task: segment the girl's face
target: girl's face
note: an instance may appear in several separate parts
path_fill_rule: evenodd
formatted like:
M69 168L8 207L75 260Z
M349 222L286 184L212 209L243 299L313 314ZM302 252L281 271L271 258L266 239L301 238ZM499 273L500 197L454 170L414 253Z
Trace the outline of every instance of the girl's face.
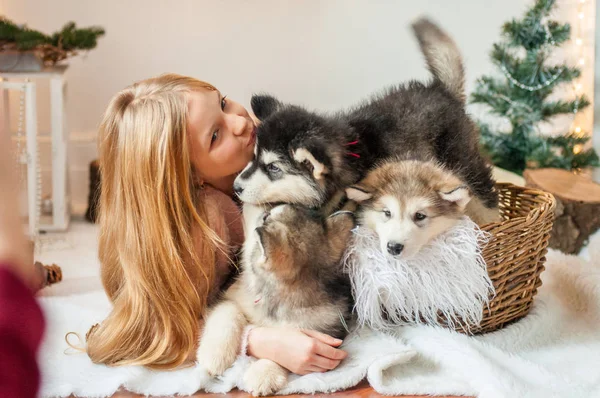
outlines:
M235 177L252 159L254 155L254 146L256 139L256 123L243 106L236 102L225 97L218 91L201 90L190 93L188 103L188 122L187 129L189 137L192 164L202 181L216 187L223 186L224 182L231 180L231 185Z

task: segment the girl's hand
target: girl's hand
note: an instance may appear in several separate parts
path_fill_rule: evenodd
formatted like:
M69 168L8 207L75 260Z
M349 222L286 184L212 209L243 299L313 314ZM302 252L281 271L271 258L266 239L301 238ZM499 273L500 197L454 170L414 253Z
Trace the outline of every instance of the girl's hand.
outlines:
M328 335L312 330L301 330L290 328L278 328L258 327L251 330L248 336L248 354L260 359L269 359L294 373L301 375L316 372L324 372L336 368L343 359L347 357L347 353L337 347L342 344L342 340L336 339Z

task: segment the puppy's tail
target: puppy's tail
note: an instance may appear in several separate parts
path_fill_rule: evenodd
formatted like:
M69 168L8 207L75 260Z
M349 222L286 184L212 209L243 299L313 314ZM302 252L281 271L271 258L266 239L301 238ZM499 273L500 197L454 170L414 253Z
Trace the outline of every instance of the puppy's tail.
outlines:
M426 18L422 17L415 21L412 25L413 30L418 40L421 50L425 57L428 67L435 79L439 80L448 90L452 94L458 99L464 103L466 99L464 85L464 69L461 55L459 49L451 38L433 22Z

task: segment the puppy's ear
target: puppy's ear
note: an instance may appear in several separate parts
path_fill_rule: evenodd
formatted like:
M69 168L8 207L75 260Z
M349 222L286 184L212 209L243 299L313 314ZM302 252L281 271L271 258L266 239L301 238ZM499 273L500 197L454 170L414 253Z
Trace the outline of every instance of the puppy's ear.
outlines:
M263 120L272 114L283 106L283 104L273 96L265 94L258 95L253 95L251 99L251 107L253 112L259 120Z
M461 183L460 185L457 184L447 185L441 188L438 192L441 198L447 201L456 203L461 210L464 210L466 206L472 198L470 191L467 186Z
M257 262L257 265L262 265L266 263L267 259L267 250L266 246L268 238L264 227L260 226L255 229L255 233L257 234L258 239L258 245L260 252L260 256Z
M303 145L300 146L292 150L292 158L298 163L304 166L312 173L315 180L319 181L323 180L330 171L328 166L327 155L323 149L313 145Z
M363 202L370 199L373 195L371 191L365 185L356 184L346 188L346 195L349 199L359 203Z

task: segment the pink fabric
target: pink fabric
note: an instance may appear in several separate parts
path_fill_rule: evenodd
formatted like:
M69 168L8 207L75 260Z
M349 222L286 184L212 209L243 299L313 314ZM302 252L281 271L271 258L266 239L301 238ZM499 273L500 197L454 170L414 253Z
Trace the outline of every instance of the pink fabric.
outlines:
M44 329L44 321L41 310L29 288L16 276L8 269L0 264L0 397L23 398L35 397L39 388L40 376L36 358L37 353Z
M201 191L208 215L208 224L229 247L229 255L231 256L242 246L244 239L243 224L241 211L232 198L220 191L209 186L205 186L205 188ZM219 251L217 254L215 287L220 287L225 281L230 273L229 263L226 256ZM216 288L213 294L219 292Z

